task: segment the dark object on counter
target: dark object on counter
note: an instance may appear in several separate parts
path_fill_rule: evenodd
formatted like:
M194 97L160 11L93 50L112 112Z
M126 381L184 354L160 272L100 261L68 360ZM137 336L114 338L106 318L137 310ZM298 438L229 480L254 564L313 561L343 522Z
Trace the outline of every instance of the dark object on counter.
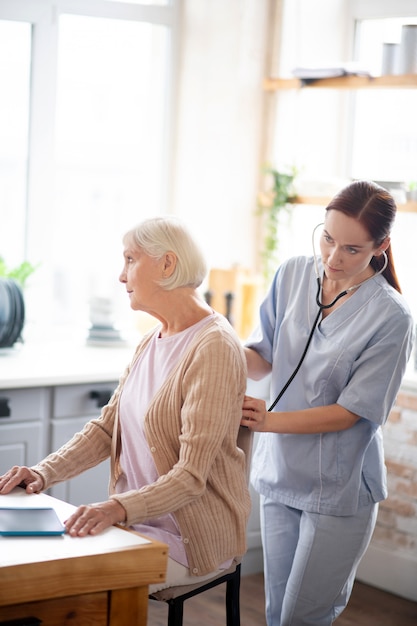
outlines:
M226 306L226 312L225 317L233 327L233 322L234 322L232 314L232 305L234 298L235 297L233 292L226 292L225 294Z
M25 316L25 310L23 293L17 282L12 279L4 278L0 278L0 348L12 347L16 341L21 340L21 334L24 326Z

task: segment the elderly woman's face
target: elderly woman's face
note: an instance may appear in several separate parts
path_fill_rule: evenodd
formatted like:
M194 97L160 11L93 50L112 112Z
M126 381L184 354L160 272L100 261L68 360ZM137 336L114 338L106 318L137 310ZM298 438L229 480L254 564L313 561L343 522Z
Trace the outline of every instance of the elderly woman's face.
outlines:
M162 275L162 263L145 254L143 251L128 244L125 248L123 253L124 259L124 266L119 278L120 281L126 285L126 289L130 299L130 304L132 309L146 311L151 310L155 295L161 291L161 287L157 284Z

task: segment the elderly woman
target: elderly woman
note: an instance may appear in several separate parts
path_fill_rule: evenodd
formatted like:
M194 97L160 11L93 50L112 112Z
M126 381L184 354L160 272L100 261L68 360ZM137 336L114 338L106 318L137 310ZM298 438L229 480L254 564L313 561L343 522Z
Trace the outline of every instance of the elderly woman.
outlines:
M145 220L124 236L124 265L120 278L126 289L132 309L145 311L160 321L154 329L143 337L113 396L98 418L92 420L66 444L32 468L15 466L0 478L0 494L5 494L18 485L24 486L29 493L44 490L59 482L69 479L111 457L110 495L107 501L78 507L66 523L67 532L73 536L95 535L114 523L122 523L168 544L170 553L166 584L151 587L152 591L173 585L197 582L214 576L246 549L245 532L250 503L245 476L244 455L236 444L246 383L246 368L244 352L234 331L225 318L211 309L197 291L206 273L205 261L192 237L179 221L167 216Z

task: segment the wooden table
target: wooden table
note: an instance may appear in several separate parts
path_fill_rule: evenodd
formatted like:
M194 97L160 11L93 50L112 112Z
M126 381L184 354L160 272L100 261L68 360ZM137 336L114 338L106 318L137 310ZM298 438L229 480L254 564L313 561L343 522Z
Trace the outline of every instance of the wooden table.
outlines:
M147 625L148 585L165 579L168 553L167 545L117 527L112 527L97 536L73 538L66 534L58 537L10 537L0 536L0 625L20 618L23 624L30 624L27 618L37 618L43 626L62 626L67 623L73 626L133 626ZM53 506L63 522L75 507L44 494L28 495L21 489L16 489L9 495L0 497L0 507L32 506L36 507Z

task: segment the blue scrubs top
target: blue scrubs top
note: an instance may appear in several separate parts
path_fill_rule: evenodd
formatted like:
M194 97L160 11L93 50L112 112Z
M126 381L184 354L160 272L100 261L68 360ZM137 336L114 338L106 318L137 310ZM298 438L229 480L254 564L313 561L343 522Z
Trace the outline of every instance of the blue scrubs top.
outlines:
M381 427L385 422L394 403L413 344L413 321L405 300L380 274L364 283L340 306L319 322L301 368L273 411L291 411L336 403L361 417L354 426L344 431L316 434L288 434L260 433L252 461L252 483L259 493L294 508L331 515L350 515L355 513L360 505L370 501L377 502L387 497L386 476ZM272 365L270 396L271 404L297 365L318 311L316 301L317 283L313 258L296 257L280 265L260 310L260 324L246 343ZM320 275L324 269L319 261Z

